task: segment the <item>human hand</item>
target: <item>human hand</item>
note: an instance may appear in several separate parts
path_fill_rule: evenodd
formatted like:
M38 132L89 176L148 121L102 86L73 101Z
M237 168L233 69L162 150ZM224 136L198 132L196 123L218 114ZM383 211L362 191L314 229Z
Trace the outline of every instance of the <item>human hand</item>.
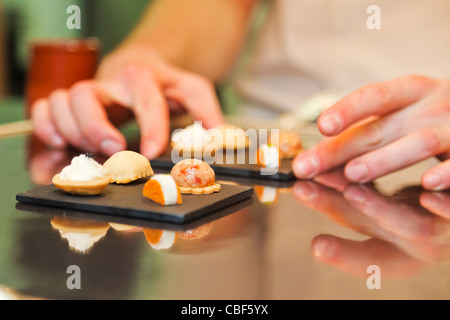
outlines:
M366 86L346 96L319 117L318 126L321 133L328 137L316 146L297 156L293 163L293 169L297 177L306 179L311 178L334 167L345 164L345 176L352 182L364 183L397 170L434 156L447 159L450 150L450 81L438 80L417 76L408 76L390 81ZM450 159L446 160L425 172L422 177L422 184L427 190L442 190L450 187Z
M31 116L35 129L35 134L45 143L54 148L62 148L71 145L83 151L98 152L108 156L126 148L125 138L112 123L110 118L112 107L118 105L133 113L141 131L140 152L150 159L156 157L168 147L170 126L169 121L170 111L179 111L183 108L207 128L223 123L223 117L212 83L204 77L178 68L168 63L155 53L149 50L137 48L126 48L118 50L105 58L100 65L95 79L78 82L69 89L60 89L55 91L47 98L37 100L31 107Z
M450 202L450 194L423 192L421 188L413 187L402 190L391 196L386 196L377 191L374 186L349 184L341 192L313 181L297 181L293 189L294 195L301 204L325 214L339 224L368 236L364 241L345 239L333 235L325 234L318 235L312 240L311 248L313 255L320 261L334 266L339 269L356 276L367 276L366 269L368 265L377 265L383 270L383 274L393 277L399 277L410 276L423 270L427 265L450 260L450 240L448 236L450 228L449 209L444 206ZM336 184L337 179L333 178L332 185ZM439 201L433 198L439 196ZM435 209L429 209L432 205Z

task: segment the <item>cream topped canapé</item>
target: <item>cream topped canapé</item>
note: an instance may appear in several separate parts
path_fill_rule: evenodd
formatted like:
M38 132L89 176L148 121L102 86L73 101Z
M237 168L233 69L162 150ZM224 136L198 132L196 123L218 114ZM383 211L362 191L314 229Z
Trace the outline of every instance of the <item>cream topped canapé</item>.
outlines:
M178 147L197 148L201 148L206 145L212 142L212 137L209 131L202 127L201 122L194 122L194 124L186 127L186 128L174 131L171 138L172 143Z
M102 178L107 174L106 170L90 156L85 154L81 154L80 156L73 158L70 165L65 167L61 172L59 176L61 180L78 181L90 181L95 179Z

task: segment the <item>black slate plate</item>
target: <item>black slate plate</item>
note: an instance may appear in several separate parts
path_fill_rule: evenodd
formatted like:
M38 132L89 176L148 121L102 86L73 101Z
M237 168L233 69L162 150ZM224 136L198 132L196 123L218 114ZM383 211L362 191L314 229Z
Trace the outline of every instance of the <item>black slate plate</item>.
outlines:
M123 215L110 215L106 214L54 207L17 202L15 207L17 210L39 214L48 215L52 217L57 216L69 217L69 218L110 223L115 223L139 227L154 229L180 231L184 231L192 229L213 221L218 220L226 216L237 212L249 206L253 203L253 196L242 201L236 203L229 206L193 220L182 224L138 218L131 217Z
M231 176L255 179L269 180L274 181L290 181L296 179L292 169L292 160L284 159L280 161L280 167L272 172L266 172L266 174L262 174L262 168L256 164L253 158L249 154L248 149L247 149L244 156L241 157L234 153L228 155L224 152L222 157L220 163L216 163L216 158L209 158L197 157L200 159L208 163L214 170L217 175ZM153 168L157 168L170 170L173 167L174 163L171 156L171 150L167 150L164 154L157 158L150 161Z
M142 195L142 190L146 180L124 185L110 184L101 195L93 196L78 196L65 193L52 185L39 187L16 195L17 201L28 204L40 205L75 210L105 214L115 216L143 219L162 222L182 224L205 216L214 212L232 205L251 197L253 193L253 188L246 186L227 185L223 184L220 192L208 195L183 195L183 204L172 206L162 206L153 202Z

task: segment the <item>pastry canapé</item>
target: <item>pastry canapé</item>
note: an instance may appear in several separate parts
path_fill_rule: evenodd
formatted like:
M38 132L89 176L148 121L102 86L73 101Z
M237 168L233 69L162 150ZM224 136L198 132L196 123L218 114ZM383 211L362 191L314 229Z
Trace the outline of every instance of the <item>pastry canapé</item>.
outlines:
M60 173L55 175L52 180L53 184L58 188L70 194L85 195L96 195L102 193L105 188L109 185L111 178L103 167L92 158L92 154L81 154L81 155L73 158L70 165L65 167Z
M111 177L111 182L119 184L126 184L136 180L150 176L154 174L152 168L148 159L144 156L138 153L133 151L125 150L116 153L109 158L103 165L104 168L108 173Z
M215 174L212 168L204 161L197 159L184 159L174 165L170 173L176 183L179 187L182 194L211 194L220 191L221 186L215 180Z

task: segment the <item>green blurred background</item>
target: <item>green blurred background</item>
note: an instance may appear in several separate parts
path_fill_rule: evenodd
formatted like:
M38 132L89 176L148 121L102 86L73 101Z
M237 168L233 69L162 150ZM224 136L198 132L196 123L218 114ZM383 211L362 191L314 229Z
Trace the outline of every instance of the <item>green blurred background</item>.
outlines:
M5 40L6 62L8 78L8 94L21 95L23 88L24 73L26 68L28 56L27 47L30 40L42 38L63 37L87 37L94 36L100 38L102 45L102 55L110 51L121 42L135 25L144 9L148 6L152 0L19 0L0 0L2 6ZM66 27L66 21L70 15L66 12L69 5L79 5L82 14L80 30L75 29L71 30Z
M101 57L112 50L125 38L138 22L145 9L151 4L152 0L0 0L0 106L15 104L22 105L15 100L23 98L28 58L28 43L34 39L51 38L97 37L101 43ZM241 98L233 87L233 78L245 65L257 33L268 11L270 0L261 0L254 11L246 45L233 71L226 82L216 89L224 114L233 115L241 103ZM78 5L81 10L81 30L67 28L66 23L71 14L67 12L67 8L72 5Z

